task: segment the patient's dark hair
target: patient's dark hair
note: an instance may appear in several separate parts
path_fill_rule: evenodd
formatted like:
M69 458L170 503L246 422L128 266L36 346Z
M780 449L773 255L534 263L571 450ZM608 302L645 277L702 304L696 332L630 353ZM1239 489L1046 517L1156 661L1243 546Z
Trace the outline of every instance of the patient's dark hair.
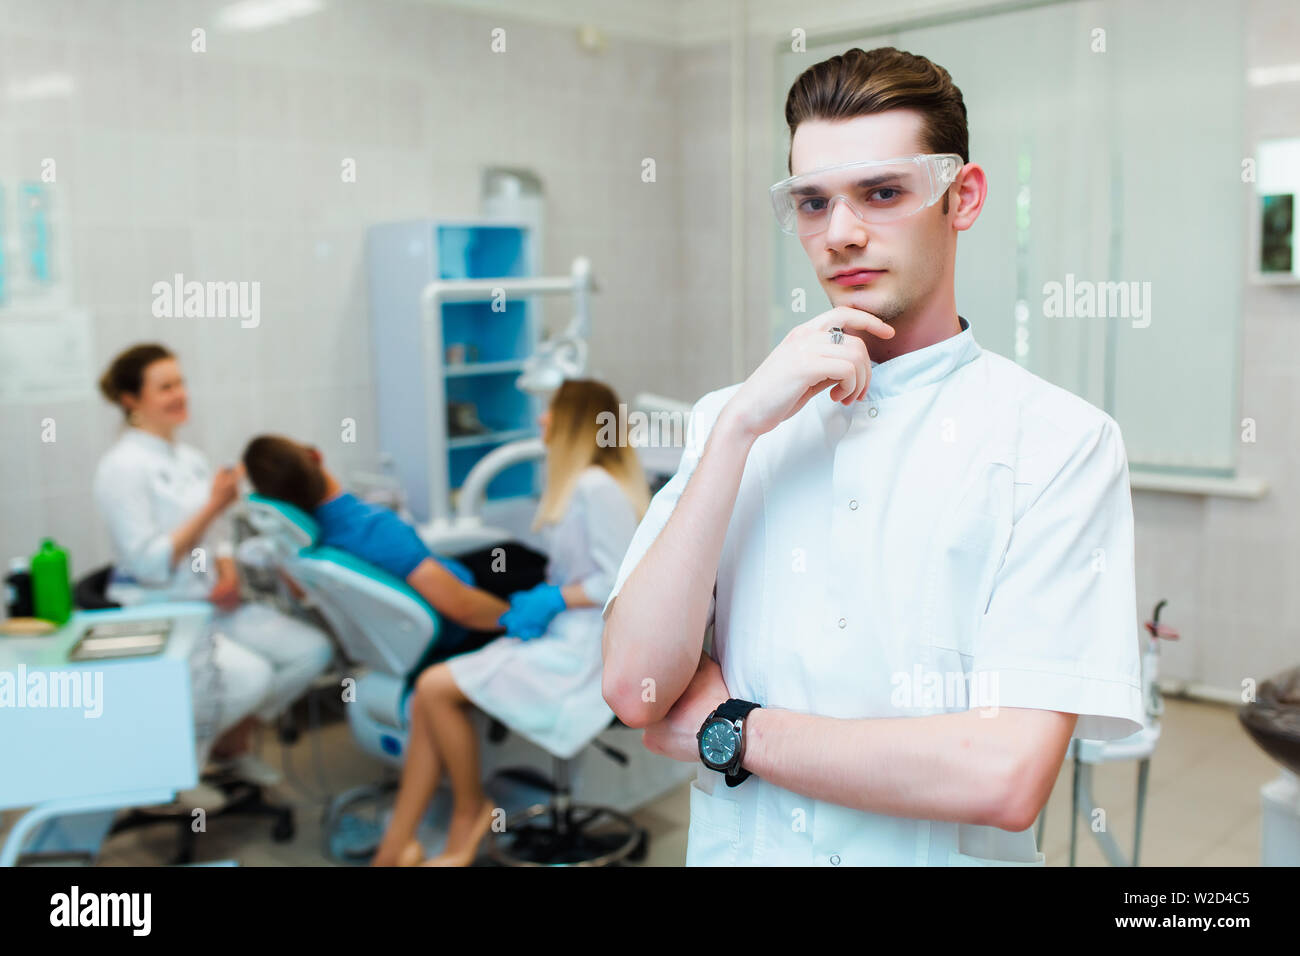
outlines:
M326 494L326 479L321 466L307 447L282 436L260 435L251 440L244 450L243 461L249 480L256 492L262 495L289 503L310 514L314 511Z
M117 355L99 380L100 391L108 401L122 407L124 414L129 414L121 401L122 394L138 396L142 388L145 371L154 362L175 357L173 353L159 343L137 344Z

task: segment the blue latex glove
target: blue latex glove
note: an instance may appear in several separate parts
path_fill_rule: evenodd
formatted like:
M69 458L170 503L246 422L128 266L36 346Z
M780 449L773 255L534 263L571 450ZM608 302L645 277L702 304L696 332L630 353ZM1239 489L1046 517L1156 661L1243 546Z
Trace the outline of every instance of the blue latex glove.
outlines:
M506 628L508 635L528 640L542 636L550 623L566 606L560 587L547 584L540 584L527 591L517 592L510 597L510 609L502 615L498 622Z

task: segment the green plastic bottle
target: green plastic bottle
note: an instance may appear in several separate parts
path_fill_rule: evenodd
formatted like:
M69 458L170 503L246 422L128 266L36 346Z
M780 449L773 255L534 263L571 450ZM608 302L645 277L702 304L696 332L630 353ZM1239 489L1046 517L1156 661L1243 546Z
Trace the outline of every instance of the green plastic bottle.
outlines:
M72 598L66 551L58 547L53 540L48 538L43 540L41 547L33 556L30 563L31 583L35 616L62 625L70 618L72 609Z

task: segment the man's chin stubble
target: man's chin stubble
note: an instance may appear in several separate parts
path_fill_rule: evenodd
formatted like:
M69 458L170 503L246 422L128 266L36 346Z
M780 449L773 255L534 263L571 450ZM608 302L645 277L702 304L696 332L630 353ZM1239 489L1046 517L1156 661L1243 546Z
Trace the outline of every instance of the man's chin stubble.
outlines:
M846 296L844 300L836 304L852 308L859 308L870 313L888 324L893 325L906 313L907 303L899 301L897 298L891 297L877 304L873 304L869 307L865 305L857 305L850 296Z

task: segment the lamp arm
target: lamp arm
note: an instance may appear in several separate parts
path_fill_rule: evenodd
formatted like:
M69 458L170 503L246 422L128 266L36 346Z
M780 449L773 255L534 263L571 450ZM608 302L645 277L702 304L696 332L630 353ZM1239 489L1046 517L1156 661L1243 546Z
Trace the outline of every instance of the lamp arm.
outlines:
M460 489L457 505L457 521L470 520L478 511L489 483L502 471L516 464L545 457L546 446L540 438L531 438L508 443L497 448L487 454L475 464L466 477Z

